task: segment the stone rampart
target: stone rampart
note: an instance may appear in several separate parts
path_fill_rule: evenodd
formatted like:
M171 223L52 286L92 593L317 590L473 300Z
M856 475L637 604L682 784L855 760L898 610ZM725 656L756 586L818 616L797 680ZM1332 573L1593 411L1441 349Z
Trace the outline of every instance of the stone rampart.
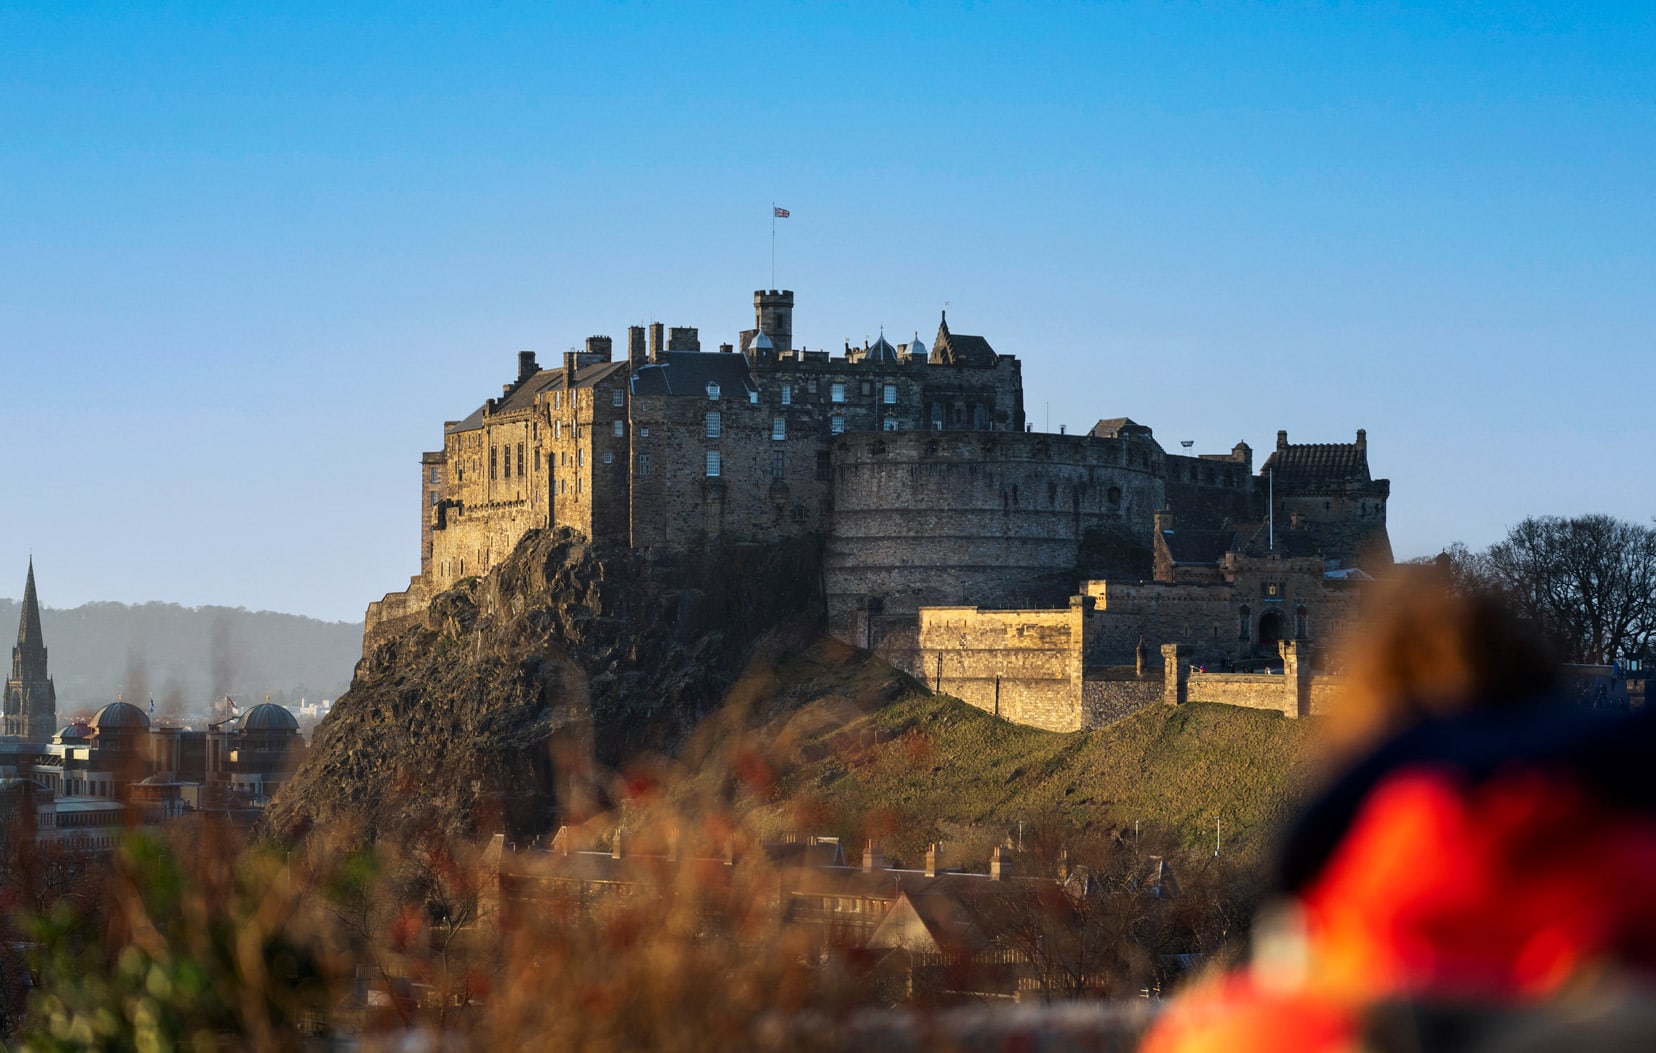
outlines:
M1298 707L1292 684L1283 674L1194 673L1190 675L1188 681L1188 701L1205 702L1280 712L1289 717L1298 716Z
M919 613L918 661L927 686L1011 721L1055 731L1073 731L1085 727L1082 646L1086 613L1079 601L1067 609L1000 611L968 607L923 608Z
M395 635L412 620L421 616L430 604L433 593L423 576L411 578L408 590L386 594L381 600L369 603L365 617L363 654L367 654L377 645Z
M831 628L844 638L853 631L856 611L872 603L887 614L911 613L923 606L992 604L1036 607L1063 604L1077 583L1085 542L1121 556L1142 555L1142 576L1149 576L1148 536L1164 497L1160 448L1139 440L1026 433L902 432L845 435L833 445L833 526L825 559Z
M1108 679L1088 677L1083 684L1082 707L1082 726L1086 728L1102 727L1162 701L1164 694L1164 683L1160 671L1156 670L1143 677L1134 676L1126 679Z

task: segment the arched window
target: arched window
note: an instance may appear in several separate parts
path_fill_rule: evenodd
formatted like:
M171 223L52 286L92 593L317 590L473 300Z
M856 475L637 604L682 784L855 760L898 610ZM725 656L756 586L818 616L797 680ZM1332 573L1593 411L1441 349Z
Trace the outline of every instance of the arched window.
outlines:
M710 400L717 401L720 396L720 388L717 382L709 381L706 386L706 392L707 396Z
M1251 639L1251 607L1247 604L1243 604L1239 611L1239 640L1246 642Z

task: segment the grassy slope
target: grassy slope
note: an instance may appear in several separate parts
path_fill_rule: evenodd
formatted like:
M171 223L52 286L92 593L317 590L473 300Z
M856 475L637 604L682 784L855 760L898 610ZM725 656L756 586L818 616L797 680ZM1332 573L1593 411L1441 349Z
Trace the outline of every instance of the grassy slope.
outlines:
M765 824L775 831L834 833L849 838L879 837L896 859L913 865L933 839L951 842L954 863L970 862L1020 822L1103 833L1141 822L1148 834L1189 844L1212 843L1215 815L1222 819L1226 851L1258 850L1273 825L1290 811L1309 754L1307 725L1277 715L1214 705L1154 706L1100 731L1059 734L1013 725L950 698L929 695L878 662L859 658L842 645L821 642L776 662L757 661L743 685L754 708L772 711L760 734L776 778L762 793Z

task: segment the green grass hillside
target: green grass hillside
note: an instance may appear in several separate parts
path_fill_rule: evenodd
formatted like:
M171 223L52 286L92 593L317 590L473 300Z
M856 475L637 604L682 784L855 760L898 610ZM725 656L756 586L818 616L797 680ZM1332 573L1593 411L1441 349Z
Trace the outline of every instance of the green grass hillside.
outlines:
M951 698L932 696L890 668L831 642L821 642L772 664L759 661L736 690L753 710L769 710L757 736L772 773L748 799L772 833L835 833L856 843L867 837L879 838L892 858L914 866L930 841L946 841L952 864L970 864L987 858L989 846L1023 829L1026 837L1102 835L1140 825L1145 837L1191 846L1212 845L1218 816L1226 853L1254 853L1264 847L1271 829L1290 814L1308 769L1310 727L1279 715L1215 705L1153 706L1099 731L1060 734L1014 725Z

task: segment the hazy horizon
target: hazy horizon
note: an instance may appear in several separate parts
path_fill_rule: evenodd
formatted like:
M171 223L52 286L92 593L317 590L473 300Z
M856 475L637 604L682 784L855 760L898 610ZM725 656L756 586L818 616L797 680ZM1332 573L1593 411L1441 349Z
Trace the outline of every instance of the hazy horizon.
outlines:
M1294 442L1346 442L1366 428L1374 474L1391 479L1390 532L1398 557L1430 555L1457 539L1479 549L1526 515L1601 512L1648 523L1656 498L1629 483L1656 430L1638 397L1656 380L1656 187L1656 15L1644 8L1424 10L1088 5L785 6L287 5L277 9L19 2L0 10L0 133L7 145L0 208L0 375L6 380L9 514L0 522L0 584L19 592L32 550L43 602L61 609L92 601L239 606L349 622L418 570L419 454L514 375L520 349L551 363L586 337L649 321L699 326L709 347L752 325L751 291L772 284L770 205L779 204L774 284L796 290L795 342L838 352L845 340L931 338L946 303L951 327L1021 358L1033 426L1075 432L1122 414L1152 427L1164 448L1216 452L1246 440L1262 460L1283 428Z

